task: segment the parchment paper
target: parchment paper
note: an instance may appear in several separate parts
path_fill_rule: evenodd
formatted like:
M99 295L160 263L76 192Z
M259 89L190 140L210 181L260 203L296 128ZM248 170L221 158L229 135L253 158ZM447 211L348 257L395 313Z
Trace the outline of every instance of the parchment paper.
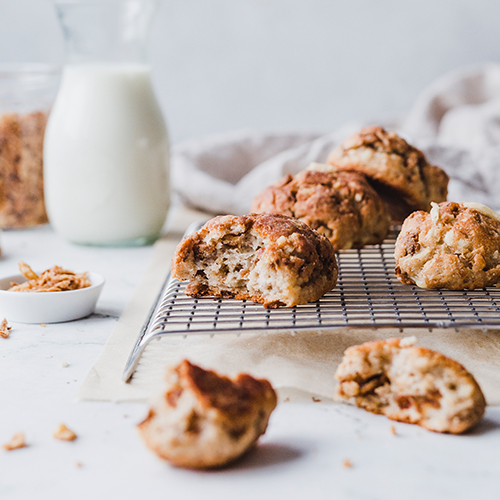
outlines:
M341 329L319 332L311 331L292 334L271 332L267 334L232 334L176 336L154 341L148 346L130 383L124 383L121 378L125 364L147 315L167 274L175 248L185 229L192 222L208 218L206 214L182 208L173 214L170 232L156 243L151 266L116 326L96 363L88 375L79 393L80 399L115 401L147 401L161 384L166 366L186 358L207 368L231 375L243 371L269 379L282 398L312 401L330 399L334 390L333 375L345 349L349 346L370 340L401 336L417 335L419 345L434 349L459 361L475 376L482 388L490 405L500 405L500 330L446 329L410 329L402 331L398 329Z

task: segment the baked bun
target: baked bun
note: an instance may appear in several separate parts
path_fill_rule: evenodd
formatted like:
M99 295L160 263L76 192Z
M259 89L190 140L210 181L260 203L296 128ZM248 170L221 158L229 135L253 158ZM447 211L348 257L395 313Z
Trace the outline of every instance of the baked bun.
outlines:
M335 286L338 273L334 250L329 240L300 221L289 217L267 214L252 214L243 216L218 216L206 223L200 230L184 239L177 248L172 265L172 274L177 280L190 280L185 293L195 297L208 296L246 300L262 303L265 307L292 306L315 301Z
M238 458L253 446L266 429L270 415L277 403L276 394L268 380L258 380L246 374L240 374L232 380L214 372L205 370L185 360L176 367L167 371L166 388L152 404L146 419L138 425L139 432L148 447L160 457L179 467L199 469L220 467Z
M373 413L382 414L393 420L415 424L436 432L461 433L469 429L479 421L484 413L486 404L482 391L472 375L459 363L435 351L412 345L416 338L392 339L369 342L348 348L345 352L344 357L334 376L339 381L336 398L348 402Z
M487 207L477 204L445 202L438 205L434 204L430 213L420 211L414 213L405 220L395 246L396 276L405 284L418 286L422 288L459 290L480 288L496 285L500 280L500 216Z
M361 248L365 245L381 243L387 235L390 228L390 216L385 204L361 173L351 172L320 171L322 164L312 164L309 170L301 172L295 176L289 175L263 191L255 197L251 208L251 212L281 214L297 218L329 239L335 250L354 248ZM331 171L331 166L324 166Z
M441 202L446 200L447 196L448 176L441 168L429 164L421 151L409 144L394 132L386 130L378 126L371 126L365 128L347 139L343 143L330 153L327 162L342 170L353 170L365 174L378 192L388 204L393 220L400 222L414 210L429 210L431 202Z

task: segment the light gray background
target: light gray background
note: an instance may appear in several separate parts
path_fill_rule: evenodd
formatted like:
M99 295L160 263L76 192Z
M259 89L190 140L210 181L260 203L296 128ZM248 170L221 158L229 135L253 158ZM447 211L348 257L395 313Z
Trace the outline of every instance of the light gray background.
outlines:
M461 66L500 60L500 2L495 0L307 0L163 0L151 34L151 58L154 74L154 83L174 141L211 133L239 129L328 131L348 120L389 116L407 111L421 90L441 74ZM0 0L0 61L63 62L62 37L50 0Z

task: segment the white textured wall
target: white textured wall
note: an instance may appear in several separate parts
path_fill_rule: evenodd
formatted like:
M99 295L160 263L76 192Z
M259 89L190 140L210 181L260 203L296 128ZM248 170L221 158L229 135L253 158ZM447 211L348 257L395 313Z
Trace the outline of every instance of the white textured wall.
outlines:
M322 130L329 130L350 119L385 116L406 111L422 88L442 73L463 65L500 60L500 2L496 0L215 0L165 0L160 9L151 36L151 54L155 83L174 141L194 136L240 128ZM0 61L37 61L58 62L62 60L62 39L52 5L48 0L0 0Z

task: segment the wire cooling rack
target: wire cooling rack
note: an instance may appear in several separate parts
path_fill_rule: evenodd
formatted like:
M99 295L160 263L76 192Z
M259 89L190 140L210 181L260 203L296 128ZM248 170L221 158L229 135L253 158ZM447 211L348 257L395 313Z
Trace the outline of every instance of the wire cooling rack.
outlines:
M399 328L500 327L500 288L486 288L470 291L426 290L401 284L395 276L394 244L397 233L393 232L383 244L366 247L362 249L341 251L338 255L339 275L336 287L316 302L290 308L266 309L260 304L229 299L193 298L186 296L184 292L186 284L168 276L131 353L122 378L127 381L132 375L146 346L154 338L167 335L211 334L229 332L289 331L346 328L365 328L394 327ZM190 226L186 234L198 229L202 224Z

